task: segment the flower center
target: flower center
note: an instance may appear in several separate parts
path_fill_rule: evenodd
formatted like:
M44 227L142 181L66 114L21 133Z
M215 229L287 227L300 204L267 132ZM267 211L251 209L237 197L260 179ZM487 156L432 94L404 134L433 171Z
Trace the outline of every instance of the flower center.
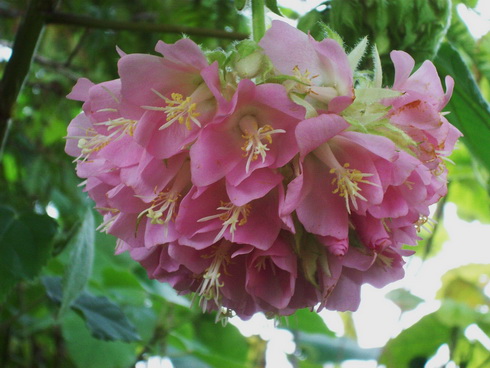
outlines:
M312 91L313 79L317 78L319 75L310 76L312 75L307 69L302 73L297 65L293 69L293 75L298 81L293 85L292 91L302 94L307 94L307 95L311 93L316 94Z
M364 179L374 175L370 173L363 173L356 169L350 169L350 163L344 163L343 167L333 168L330 169L330 173L337 175L331 180L332 185L336 185L336 189L334 189L333 193L337 193L344 198L348 212L351 213L349 201L353 203L352 204L356 210L358 209L357 202L357 198L367 201L365 197L359 193L362 189L359 187L359 183L363 183L376 186L379 185Z
M268 262L270 265L270 267L274 275L276 274L275 266L270 256L259 256L255 263L255 267L259 272L263 270L266 270Z
M242 138L246 141L241 148L244 152L243 156L247 157L246 170L247 174L249 171L251 162L257 160L259 155L264 163L269 149L268 144L272 144L272 134L285 133L285 130L281 129L275 129L269 124L259 127L256 118L250 115L247 115L240 120L239 125L240 128L243 133ZM266 143L263 142L264 139Z
M151 224L165 225L165 236L169 235L168 234L168 229L167 224L171 221L175 219L176 215L176 210L177 202L179 198L179 194L172 191L161 191L152 201L150 207L141 212L138 216L138 221L140 221L141 217L145 215L149 218Z
M94 128L88 128L85 132L86 136L67 136L66 139L78 139L78 147L81 151L80 155L72 162L81 160L86 161L91 154L100 150L106 146L112 141L115 141L121 138L126 134L132 136L136 125L137 121L121 118L99 123L95 123L95 125L104 125L108 127L107 129L110 134L106 136L106 135L98 133Z
M204 258L213 258L210 266L205 271L202 277L202 282L196 292L200 297L200 304L204 312L207 308L207 304L209 300L213 300L217 306L220 306L220 289L224 284L219 279L221 275L221 267L226 274L226 267L230 262L230 258L228 251L230 247L230 243L226 242L218 246L212 247L212 254L201 256Z
M93 128L90 128L85 131L86 136L67 136L66 139L78 139L78 143L77 145L81 152L79 156L73 160L73 162L80 161L78 160L86 161L91 154L100 150L110 143L112 137L101 134L96 132Z
M202 126L197 118L201 114L196 111L197 104L193 102L191 97L185 97L179 93L172 93L169 99L156 90L151 90L167 104L163 107L151 106L142 106L144 109L164 112L166 115L166 123L161 126L158 130L162 130L167 128L177 121L181 124L184 124L188 130L192 130L192 123L200 127Z
M251 204L246 204L242 206L237 206L229 202L221 202L221 206L216 209L223 212L221 213L205 217L198 220L198 222L203 222L218 218L219 220L223 221L222 228L216 237L215 236L214 242L218 241L222 237L226 230L230 230L229 231L232 237L232 243L234 240L234 232L236 231L237 225L240 226L244 225L246 222L251 210Z

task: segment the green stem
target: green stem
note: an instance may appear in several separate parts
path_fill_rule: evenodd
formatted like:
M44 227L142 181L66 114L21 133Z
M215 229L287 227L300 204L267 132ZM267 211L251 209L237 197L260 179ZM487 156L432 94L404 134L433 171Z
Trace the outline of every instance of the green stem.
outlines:
M252 19L253 41L259 42L265 33L265 7L264 0L251 0L252 10Z
M164 24L160 24L126 21L118 21L107 19L99 19L87 16L79 15L68 13L55 12L45 14L47 24L73 25L82 26L88 28L119 30L147 32L156 32L184 34L217 38L237 40L244 39L249 35L238 32L231 32L220 30Z
M11 117L13 108L30 68L31 62L44 27L44 17L39 15L50 11L54 8L54 0L30 0L28 8L16 34L12 50L12 54L5 68L0 85L0 158L1 158L8 134L11 123Z

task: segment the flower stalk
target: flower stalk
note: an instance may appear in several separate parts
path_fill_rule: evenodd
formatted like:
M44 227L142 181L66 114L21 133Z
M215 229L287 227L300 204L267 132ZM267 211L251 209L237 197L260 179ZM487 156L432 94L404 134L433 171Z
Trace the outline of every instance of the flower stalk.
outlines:
M252 24L253 40L257 42L261 40L265 33L265 7L264 0L251 0L252 10Z

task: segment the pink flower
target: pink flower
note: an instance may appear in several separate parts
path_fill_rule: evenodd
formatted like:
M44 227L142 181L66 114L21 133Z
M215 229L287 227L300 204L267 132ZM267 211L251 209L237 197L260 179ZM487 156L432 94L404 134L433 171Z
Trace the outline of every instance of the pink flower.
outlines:
M284 22L274 20L271 27L259 43L279 74L293 76L302 83L289 83L289 87L292 92L307 95L307 101L317 108L338 113L347 107L353 100L353 76L346 53L340 45L332 39L325 39L320 42Z
M233 185L238 185L256 170L262 168L278 168L290 161L298 151L294 133L294 129L304 115L304 109L290 101L284 88L276 84L265 84L257 86L250 80L242 80L233 98L216 118L213 124L208 124L202 131L197 141L192 146L190 151L192 166L192 178L194 185L203 186L211 184L224 177Z
M156 48L164 57L140 54L131 54L123 56L118 63L121 80L121 91L124 105L129 106L135 117L139 119L138 126L135 131L135 140L157 158L168 158L180 152L197 137L200 128L207 124L214 116L216 105L212 90L219 88L217 64L208 65L206 58L195 43L188 39L183 39L172 45L159 42Z
M201 49L187 38L172 45L159 42L155 49L164 57L138 54L122 54L118 64L120 79L96 84L82 77L68 97L83 102L83 110L69 125L65 151L75 158L77 175L85 180L85 189L104 219L98 229L117 236L116 254L126 251L147 270L148 277L168 283L181 294L194 293L204 311L218 310L217 319L234 314L246 319L260 311L269 316L292 314L297 308L351 310L359 307L361 286L367 283L379 288L404 276L404 259L413 253L402 246L417 244L419 230L430 225L429 207L447 193L445 160L461 134L444 117L441 111L448 102L454 83L448 76L445 93L433 65L427 61L413 74L414 60L402 51L392 52L396 78L392 89L382 89L379 66L371 79L354 75L343 47L331 39L319 41L282 22L274 21L259 45L259 60L268 58L274 70L261 69L254 79L238 79L245 74L233 69L233 63L210 65Z
M264 194L260 192L247 198L247 202L236 200L228 194L232 190L226 182L220 181L199 191L194 186L182 201L179 214L176 220L177 229L182 235L180 239L181 244L191 246L197 249L202 249L211 245L222 239L242 244L249 244L263 250L270 248L277 237L282 223L278 215L278 198L282 193L279 187L270 185L268 193Z

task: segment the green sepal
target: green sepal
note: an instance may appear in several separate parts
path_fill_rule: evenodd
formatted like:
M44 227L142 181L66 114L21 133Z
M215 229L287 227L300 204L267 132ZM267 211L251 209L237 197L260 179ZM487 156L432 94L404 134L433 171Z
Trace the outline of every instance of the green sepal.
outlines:
M326 24L322 22L319 22L318 25L320 29L320 35L322 36L320 40L322 39L329 38L334 40L339 43L343 48L344 46L344 42L341 36L333 29Z
M205 55L210 65L211 64L215 62L218 62L219 67L222 68L227 64L229 55L228 53L221 49L214 49L216 50L208 51L205 54Z
M266 7L274 13L280 16L283 16L277 4L277 0L265 0L265 3Z
M291 93L289 96L293 102L294 102L299 105L305 107L306 111L305 117L306 119L318 116L318 114L315 108L310 104L301 96L295 93Z
M358 67L360 62L363 58L365 54L367 46L368 46L368 41L367 37L365 37L360 40L352 51L348 54L348 58L350 66L353 71L356 71Z

